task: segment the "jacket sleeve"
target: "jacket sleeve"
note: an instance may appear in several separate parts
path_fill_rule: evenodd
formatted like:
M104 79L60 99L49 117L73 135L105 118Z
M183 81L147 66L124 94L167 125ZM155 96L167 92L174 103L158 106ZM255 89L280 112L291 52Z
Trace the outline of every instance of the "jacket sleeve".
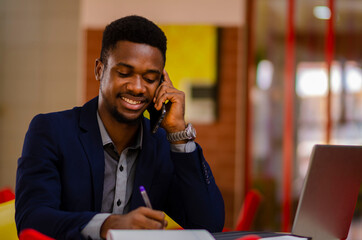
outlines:
M211 232L217 232L222 231L225 219L224 204L222 196L216 184L210 168L203 155L201 147L197 144L196 150L191 153L183 153L171 152L171 156L175 169L175 175L171 189L170 197L168 201L171 206L169 211L171 216L182 226L185 228L202 229L206 229Z
M61 161L62 156L58 148L57 132L60 131L53 122L57 122L49 115L38 115L32 120L25 138L22 155L19 159L16 180L16 198L15 202L16 210L15 217L18 233L27 228L31 228L57 239L82 239L80 232L83 227L92 219L96 212L85 211L73 212L62 209L62 190L60 169L62 168Z

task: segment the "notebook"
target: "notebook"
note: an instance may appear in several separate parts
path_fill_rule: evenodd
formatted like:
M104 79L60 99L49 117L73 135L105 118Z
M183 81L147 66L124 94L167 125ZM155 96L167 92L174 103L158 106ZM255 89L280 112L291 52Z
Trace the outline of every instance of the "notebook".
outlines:
M324 145L315 145L311 154L309 166L300 197L296 214L292 230L292 234L308 237L312 237L313 240L338 239L343 239L347 238L349 229L355 208L362 179L362 146Z
M204 230L171 230L167 231L163 230L109 230L107 234L107 240L146 240L144 239L153 240L171 240L169 239L176 240L215 240L212 236L208 231Z

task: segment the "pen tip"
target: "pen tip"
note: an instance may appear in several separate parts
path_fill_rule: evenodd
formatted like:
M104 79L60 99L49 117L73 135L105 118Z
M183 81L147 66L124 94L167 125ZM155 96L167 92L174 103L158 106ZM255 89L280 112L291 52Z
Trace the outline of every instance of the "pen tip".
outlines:
M145 190L144 186L141 186L139 187L140 191L145 191Z

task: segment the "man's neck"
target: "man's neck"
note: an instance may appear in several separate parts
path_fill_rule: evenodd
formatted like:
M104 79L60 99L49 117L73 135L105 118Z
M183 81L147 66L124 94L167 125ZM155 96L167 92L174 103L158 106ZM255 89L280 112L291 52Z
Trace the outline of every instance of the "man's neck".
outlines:
M121 154L124 149L130 146L134 143L137 138L137 134L138 130L141 125L141 120L136 123L121 123L112 117L106 114L101 114L103 113L99 112L100 117L107 132L112 141L115 145L119 154Z

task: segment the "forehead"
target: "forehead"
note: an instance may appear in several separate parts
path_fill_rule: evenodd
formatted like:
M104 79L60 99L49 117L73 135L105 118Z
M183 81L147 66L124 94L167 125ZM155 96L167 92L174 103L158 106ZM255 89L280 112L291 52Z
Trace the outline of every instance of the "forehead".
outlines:
M114 48L109 51L108 60L108 64L115 65L119 63L124 63L128 64L132 66L143 65L146 67L150 67L160 69L164 68L164 62L163 57L161 52L158 48L151 46L147 44L130 42L131 41L119 41Z

